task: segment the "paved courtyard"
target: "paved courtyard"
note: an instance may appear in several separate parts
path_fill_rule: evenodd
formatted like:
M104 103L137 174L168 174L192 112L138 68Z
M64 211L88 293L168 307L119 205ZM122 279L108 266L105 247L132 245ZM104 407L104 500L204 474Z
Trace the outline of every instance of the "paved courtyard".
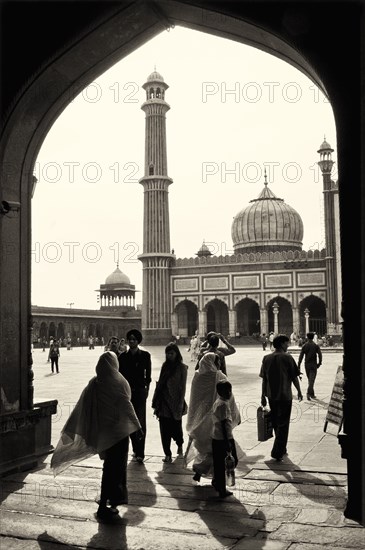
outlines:
M37 470L9 475L2 482L0 548L13 550L92 548L107 550L235 549L240 550L318 550L322 548L365 548L365 530L356 523L345 519L342 514L346 500L346 460L341 460L335 425L330 424L326 434L323 430L327 409L338 365L342 362L342 353L326 350L316 383L317 401L294 401L288 446L289 455L280 464L270 459L271 441L257 442L256 409L260 402L261 380L258 375L264 352L258 347L238 347L236 354L227 358L227 370L242 417L242 423L234 432L241 456L237 471L233 497L221 501L207 479L198 485L193 482L191 472L183 467L183 461L175 456L172 464L163 464L158 422L153 416L151 406L152 393L164 356L164 347L150 347L153 365L151 390L148 403L146 459L143 465L130 462L128 467L129 505L120 507L120 515L114 526L98 523L94 515L96 508L95 500L99 492L102 463L97 456L75 465L54 479L49 467L50 455ZM102 350L74 349L69 351L61 348L60 374L51 374L46 352L34 350L35 402L58 398L59 406L52 425L52 444L56 445L62 428L86 383L94 375L96 362ZM187 402L194 369L187 348L181 347L184 359L189 366ZM302 393L306 393L305 375L302 382ZM293 350L294 358L298 356L299 350Z

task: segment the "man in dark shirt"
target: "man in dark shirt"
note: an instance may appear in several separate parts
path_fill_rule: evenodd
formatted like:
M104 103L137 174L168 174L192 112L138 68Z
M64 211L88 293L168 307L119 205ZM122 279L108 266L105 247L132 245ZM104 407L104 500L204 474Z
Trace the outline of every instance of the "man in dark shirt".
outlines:
M316 397L314 393L314 384L317 374L317 369L321 366L322 362L322 353L319 346L314 341L314 333L310 331L307 335L308 340L302 347L299 357L298 363L298 367L300 367L304 356L305 358L305 369L308 380L307 399L310 401L312 397L315 399Z
M133 451L133 459L142 464L145 456L146 420L146 402L151 381L151 356L147 351L141 350L138 346L142 340L142 334L136 329L132 329L127 333L126 337L129 346L129 350L120 354L118 358L119 364L119 371L128 380L132 393L131 400L140 423L143 434L142 439L139 434L134 433L130 435Z
M288 336L284 335L278 335L273 339L274 352L264 356L260 372L260 376L262 379L262 386L261 405L265 408L268 399L272 417L272 422L275 434L275 438L271 454L271 456L277 460L282 460L283 455L287 454L287 444L292 404L292 392L291 385L293 384L297 390L298 394L298 400L301 401L303 397L301 392L298 378L299 370L292 356L287 353L289 342Z

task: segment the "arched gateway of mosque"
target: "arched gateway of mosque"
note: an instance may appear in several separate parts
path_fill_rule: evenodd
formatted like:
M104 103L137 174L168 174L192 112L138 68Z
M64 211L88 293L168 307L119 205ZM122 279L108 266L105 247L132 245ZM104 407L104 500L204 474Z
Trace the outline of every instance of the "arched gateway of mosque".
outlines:
M157 0L151 4L138 2L89 2L86 10L85 3L63 2L27 2L21 4L8 2L3 12L2 36L8 47L2 51L2 67L7 85L1 96L3 124L0 146L1 183L0 326L1 405L0 420L1 471L28 467L36 463L40 455L50 450L51 416L55 413L56 401L34 405L31 345L31 202L34 164L43 141L53 123L76 94L116 62L165 29L175 25L182 25L258 47L289 62L311 78L327 96L333 108L337 129L337 149L340 202L344 345L343 368L345 379L344 421L339 441L348 469L348 500L345 512L347 517L365 522L365 418L363 400L364 374L363 341L359 352L359 334L364 334L364 321L360 314L365 308L365 296L362 291L364 216L365 207L361 184L365 179L361 148L364 141L365 109L361 109L364 49L365 16L362 2L264 3L238 2L181 0L170 2ZM253 329L246 310L258 321L256 303L260 311L260 328L280 319L281 311L286 311L284 318L300 323L303 304L320 321L323 311L310 296L316 296L326 304L327 325L335 316L335 297L332 291L322 299L320 294L334 287L333 250L326 248L326 258L302 257L302 251L294 246L294 259L286 250L244 252L239 263L223 258L207 259L197 263L181 260L172 265L173 255L166 241L160 243L157 255L148 248L152 241L146 241L142 259L146 272L160 271L160 281L172 285L168 293L172 300L156 302L154 313L142 311L142 327L148 336L171 333L171 316L179 316L179 302L193 303L197 309L188 331L197 326L204 328L218 316L229 327ZM157 183L162 197L170 181L162 165L154 165L145 172L143 184L146 189ZM325 199L330 197L331 178L324 155L322 173L326 170ZM328 232L338 214L334 203L329 205ZM161 98L150 95L146 102L165 101L166 86L159 86ZM271 268L271 254L281 253L280 270ZM314 266L316 277L309 280L307 266L299 267L302 261ZM58 20L58 25L49 27L47 35L43 20ZM241 266L256 264L249 276ZM272 299L276 301L280 312L275 316ZM144 280L144 292L152 281ZM234 256L238 259L240 253L237 247Z

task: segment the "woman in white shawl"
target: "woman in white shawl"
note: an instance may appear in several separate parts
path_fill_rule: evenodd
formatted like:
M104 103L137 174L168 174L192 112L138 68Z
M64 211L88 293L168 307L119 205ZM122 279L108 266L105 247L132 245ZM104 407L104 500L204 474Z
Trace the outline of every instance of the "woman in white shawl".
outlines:
M213 475L212 442L212 433L213 425L212 408L217 396L216 387L217 382L228 379L217 367L218 357L212 352L208 352L202 358L199 363L199 368L195 373L192 381L186 429L189 435L189 441L187 450L185 454L185 466L193 461L192 468L195 473L193 479L199 482L201 475Z
M119 366L116 353L108 351L101 355L96 366L96 377L92 378L82 393L74 409L61 432L61 437L52 457L51 464L55 476L70 466L95 454L99 454L104 463L101 484L101 493L97 517L106 520L111 519L119 511L114 507L128 502L127 483L127 468L129 437L131 433L140 431L141 427L130 400L131 396L130 386L124 377L118 371ZM112 506L107 508L107 502Z

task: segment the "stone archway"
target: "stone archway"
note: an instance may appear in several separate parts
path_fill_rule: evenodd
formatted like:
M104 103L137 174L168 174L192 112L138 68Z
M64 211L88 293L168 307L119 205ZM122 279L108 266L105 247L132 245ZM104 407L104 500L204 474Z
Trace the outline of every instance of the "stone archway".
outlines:
M245 298L237 303L236 307L237 315L237 331L240 336L251 336L254 334L260 334L261 330L260 325L260 312L259 305L253 299Z
M365 205L360 190L364 168L360 161L361 141L353 142L348 136L360 135L364 127L364 111L357 108L361 93L359 81L360 53L365 51L361 39L365 18L360 6L350 2L349 10L344 10L342 3L330 5L322 2L302 4L298 17L290 3L268 4L265 9L250 2L229 3L208 1L202 5L182 0L173 2L156 1L157 9L150 9L145 3L133 2L125 4L104 3L78 19L65 7L64 19L58 17L59 24L48 40L44 40L40 10L51 10L44 15L53 17L54 3L31 4L28 17L23 17L31 38L20 31L16 52L27 57L31 64L23 63L24 72L8 83L8 110L4 111L4 130L1 142L1 199L21 203L20 215L11 220L3 216L1 244L14 243L16 251L9 263L0 260L0 280L1 325L6 332L0 351L0 364L10 366L3 373L3 389L10 403L19 403L19 410L25 411L33 407L32 394L29 385L32 379L30 355L31 336L30 319L30 202L33 165L43 140L52 124L75 94L118 60L172 24L180 24L258 47L288 61L310 77L331 99L338 128L338 156L340 181L351 182L351 190L344 184L340 190L342 257L346 270L342 272L344 308L344 330L350 336L363 332L363 321L359 314L365 308L361 277L362 247L353 241L362 236ZM352 367L357 364L356 346L345 339L344 366L346 385L344 440L355 442L364 439L365 412L361 407L364 370ZM358 472L350 475L348 517L365 517L364 504L365 478L363 474L364 450L354 453L347 442L345 456ZM343 42L337 43L332 36L341 36L346 29L354 29ZM12 28L5 24L2 29L11 35ZM323 45L331 43L331 56ZM354 206L353 195L361 197ZM36 41L43 39L43 49ZM352 501L361 502L357 508ZM352 247L359 251L354 256ZM33 50L31 37L35 43ZM318 76L323 78L324 86Z
M54 321L50 322L48 330L48 338L49 340L57 337L57 335L56 326L54 322L52 322Z
M57 328L57 333L56 335L58 340L63 340L65 337L65 333L64 324L61 322L59 322Z
M198 328L198 309L196 305L189 300L185 300L176 305L175 312L177 316L177 333L180 337L187 338L193 336Z
M207 333L213 331L225 335L229 334L229 323L228 308L226 304L222 301L218 299L214 299L206 305L207 319Z
M304 337L306 332L305 325L305 310L308 309L309 321L309 331L316 332L320 336L327 335L327 328L326 305L322 299L314 295L311 295L306 297L300 302L299 307L300 332Z
M42 342L48 339L48 328L46 323L44 322L42 322L40 326L39 336L41 341Z
M292 307L290 303L285 299L280 296L271 299L267 305L268 319L268 328L269 332L275 332L274 327L274 319L273 306L276 302L278 306L278 333L285 334L288 336L292 333L293 329L293 316Z

